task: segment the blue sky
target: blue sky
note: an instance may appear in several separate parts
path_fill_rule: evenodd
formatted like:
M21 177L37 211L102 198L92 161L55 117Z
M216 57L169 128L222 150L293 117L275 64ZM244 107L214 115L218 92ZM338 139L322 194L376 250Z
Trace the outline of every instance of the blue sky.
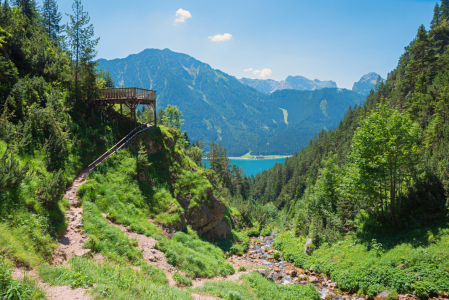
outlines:
M333 80L341 87L350 89L355 81L368 72L376 72L385 77L397 64L399 57L415 35L420 24L424 24L428 29L436 0L379 0L375 1L361 0L324 0L320 1L304 0L291 1L287 0L232 0L222 1L200 0L165 0L129 0L125 1L107 0L83 0L84 9L88 11L95 29L95 35L101 38L98 47L98 58L122 58L139 52L147 48L168 49L184 53L238 78L243 77L283 80L289 75L301 75L310 79ZM71 13L72 0L58 0L61 13Z

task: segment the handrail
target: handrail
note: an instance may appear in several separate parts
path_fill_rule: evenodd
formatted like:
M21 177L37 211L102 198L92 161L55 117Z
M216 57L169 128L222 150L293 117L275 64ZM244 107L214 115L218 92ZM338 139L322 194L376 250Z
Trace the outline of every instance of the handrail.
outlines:
M108 150L104 153L98 158L87 167L90 167L96 163L99 160L103 157L113 149L125 139L130 135L136 130L145 125L150 124L148 123L144 123L146 124L141 124L141 125L135 128L123 138L118 142L115 144Z
M111 153L108 156L104 157L107 153L115 147L127 137L136 129L142 127L143 125L147 125L150 123L146 123L136 128L132 131L112 148L106 152L95 161L88 166L93 170L93 169L105 161L114 154L121 149L139 134L145 131L155 127L155 125L151 125L137 132L130 138L123 143L116 149ZM95 163L99 160L98 164Z
M115 88L111 89L98 89L98 93L102 96L94 100L102 100L101 97L107 99L142 99L146 100L155 101L156 99L156 91L137 88Z

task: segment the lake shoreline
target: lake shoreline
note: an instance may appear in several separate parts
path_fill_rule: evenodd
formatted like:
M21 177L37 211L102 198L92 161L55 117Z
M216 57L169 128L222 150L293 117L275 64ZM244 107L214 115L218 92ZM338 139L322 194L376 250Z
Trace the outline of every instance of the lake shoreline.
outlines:
M235 160L267 160L276 159L289 158L294 156L292 155L288 155L290 156L286 156L268 157L261 158L243 157L228 157L228 159ZM203 159L207 160L207 157L205 157L201 159Z
M279 159L292 157L292 155L289 156L285 156L269 157L258 158L240 157L229 157L229 159L236 160L262 160Z

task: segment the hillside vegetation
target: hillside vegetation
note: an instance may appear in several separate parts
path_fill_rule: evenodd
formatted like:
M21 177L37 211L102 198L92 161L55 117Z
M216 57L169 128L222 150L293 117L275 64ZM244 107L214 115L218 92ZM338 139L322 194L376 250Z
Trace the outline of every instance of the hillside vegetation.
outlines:
M348 110L344 118L334 130L323 130L300 152L269 170L250 178L246 178L248 186L244 193L234 195L235 203L251 203L252 207L274 207L280 212L274 223L283 228L294 226L294 231L278 238L276 243L284 258L301 267L315 266L318 271L330 275L342 289L373 295L385 289L427 297L448 292L449 272L448 232L449 184L449 105L448 88L449 2L443 1L436 6L430 30L420 27L414 40L406 47L397 67L388 76L386 82L378 81L375 90L371 91L364 104ZM310 247L311 256L304 254L305 237L310 237L313 243ZM257 213L247 211L246 220L260 219Z

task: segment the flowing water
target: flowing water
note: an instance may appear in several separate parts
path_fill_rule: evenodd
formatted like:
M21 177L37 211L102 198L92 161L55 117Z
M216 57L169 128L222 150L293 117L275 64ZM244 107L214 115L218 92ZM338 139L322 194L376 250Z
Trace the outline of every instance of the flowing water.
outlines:
M276 250L271 246L276 238L277 233L272 233L270 236L266 237L251 238L251 243L248 251L246 254L245 260L254 263L261 264L269 268L269 270L266 277L273 280L277 283L281 285L301 284L304 285L312 283L316 286L321 296L321 299L332 299L349 300L364 299L362 296L343 294L333 290L336 284L331 282L329 279L309 270L304 270L300 268L296 268L292 263L285 261L281 258L276 259L271 256Z

